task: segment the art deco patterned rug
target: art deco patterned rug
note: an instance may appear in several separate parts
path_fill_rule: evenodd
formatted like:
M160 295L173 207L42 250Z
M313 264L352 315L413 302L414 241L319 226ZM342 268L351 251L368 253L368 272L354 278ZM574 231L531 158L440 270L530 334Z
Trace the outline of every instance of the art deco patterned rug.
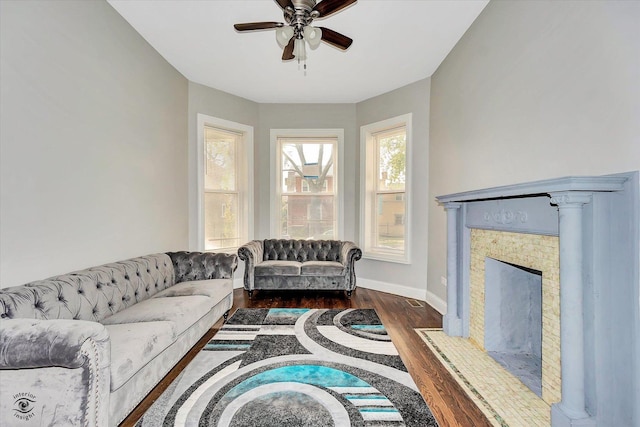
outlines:
M375 311L371 309L328 310L314 309L239 309L143 416L136 426L231 426L235 427L348 426L368 427L437 426L436 421L406 369Z

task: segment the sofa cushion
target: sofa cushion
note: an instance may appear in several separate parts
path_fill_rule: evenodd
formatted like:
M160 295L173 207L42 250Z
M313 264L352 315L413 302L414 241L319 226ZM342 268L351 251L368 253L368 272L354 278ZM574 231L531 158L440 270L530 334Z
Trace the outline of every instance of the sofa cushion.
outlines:
M168 321L174 323L174 332L178 336L212 309L214 305L214 300L208 297L199 295L193 296L180 296L169 298L153 298L143 301L116 314L103 320L102 323L106 325L141 322Z
M300 275L301 267L301 263L294 261L264 261L260 263L255 265L255 276L271 276L275 275L290 276L296 276Z
M344 265L338 262L324 261L309 261L302 263L301 269L301 275L314 276L339 276L344 274Z
M111 367L110 371L111 385L111 391L116 390L148 363L176 340L173 323L165 321L154 321L150 322L129 323L109 325L105 326L110 335L111 347Z
M233 284L231 279L213 279L209 280L202 280L183 282L177 284L153 296L153 298L172 297L200 295L208 297L213 300L213 305L215 305L221 301L233 291Z

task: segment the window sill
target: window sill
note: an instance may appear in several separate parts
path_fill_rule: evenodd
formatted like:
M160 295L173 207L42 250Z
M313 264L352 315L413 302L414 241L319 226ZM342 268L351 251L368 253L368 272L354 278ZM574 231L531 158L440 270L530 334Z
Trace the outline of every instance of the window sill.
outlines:
M216 253L221 253L236 254L239 247L234 247L236 248L228 248L208 249L204 249L203 252Z
M379 261L389 262L401 264L407 264L405 265L411 264L410 259L404 255L398 256L400 255L395 255L383 253L375 252L363 252L363 259L367 259Z

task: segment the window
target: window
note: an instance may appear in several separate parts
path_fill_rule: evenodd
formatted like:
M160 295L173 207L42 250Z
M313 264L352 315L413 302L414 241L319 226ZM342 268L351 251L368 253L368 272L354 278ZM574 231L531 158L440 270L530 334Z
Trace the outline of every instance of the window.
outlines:
M409 171L410 145L411 114L402 116L361 127L361 156L363 163L361 182L361 242L364 257L406 263L410 263L409 250L410 228L409 215L409 202L410 176Z
M302 192L311 192L311 189L307 180L302 180ZM322 183L322 191L327 192L328 190L328 180L323 180Z
M249 240L251 217L251 172L253 131L251 127L198 114L198 131L200 144L199 163L202 167L200 175L200 195L198 199L200 207L199 230L200 249L210 251L233 251L242 244Z
M276 193L272 200L272 235L276 237L298 239L337 239L341 234L341 192L339 176L339 160L343 137L343 130L272 130L272 146L274 171L272 175L273 187Z

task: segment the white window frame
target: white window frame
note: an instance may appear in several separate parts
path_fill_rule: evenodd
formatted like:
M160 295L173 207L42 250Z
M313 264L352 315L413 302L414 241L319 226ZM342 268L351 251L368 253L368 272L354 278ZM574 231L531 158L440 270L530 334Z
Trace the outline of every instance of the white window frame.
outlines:
M271 214L270 219L270 230L272 238L280 238L280 229L279 225L280 215L280 202L282 194L282 186L278 182L281 166L281 160L279 155L278 142L278 138L299 138L303 139L326 138L335 138L337 141L337 161L334 167L334 184L336 189L337 195L335 199L337 216L336 220L337 228L337 233L334 233L334 239L341 239L344 234L344 184L342 176L344 153L344 129L270 129L270 158L271 170L270 177L271 185L270 210Z
M412 151L412 113L399 116L362 126L360 130L360 152L361 164L360 187L360 245L363 251L363 258L406 264L411 264L411 255L410 251L412 239L411 225L412 213L411 205ZM377 155L375 151L375 134L403 126L405 127L406 135L405 188L404 245L404 250L386 250L374 246L375 239L374 231L376 203L375 196L377 163Z
M253 191L253 184L254 180L253 173L254 168L253 163L254 129L250 126L198 113L197 118L197 198L197 238L198 250L205 251L204 180L205 127L211 127L242 134L241 142L237 148L236 158L237 162L237 168L236 172L238 199L238 216L240 245L252 239L254 234ZM237 252L237 247L215 249L216 252L226 252L233 253Z

